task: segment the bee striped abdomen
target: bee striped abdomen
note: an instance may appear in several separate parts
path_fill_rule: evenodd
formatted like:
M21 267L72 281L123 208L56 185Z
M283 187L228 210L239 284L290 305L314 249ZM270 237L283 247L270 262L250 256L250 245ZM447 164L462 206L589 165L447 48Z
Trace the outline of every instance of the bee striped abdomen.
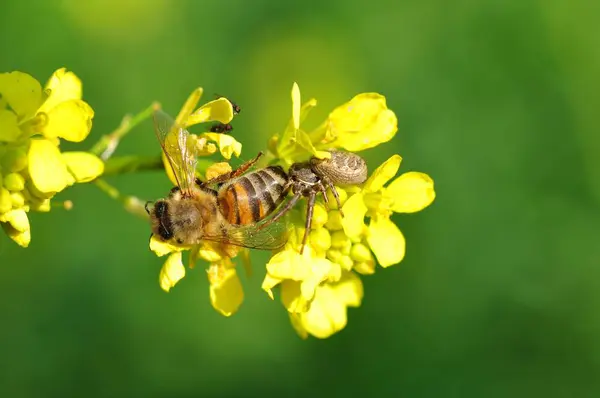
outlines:
M268 215L281 203L287 193L286 189L288 178L284 171L278 166L271 166L266 168L254 171L240 177L220 190L218 201L222 213L229 223L240 225L244 225L258 222Z

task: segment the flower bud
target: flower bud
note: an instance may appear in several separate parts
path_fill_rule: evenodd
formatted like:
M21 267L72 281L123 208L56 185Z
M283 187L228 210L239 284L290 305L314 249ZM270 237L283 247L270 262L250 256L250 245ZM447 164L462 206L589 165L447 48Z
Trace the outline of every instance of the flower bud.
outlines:
M14 208L19 208L23 207L25 203L25 199L22 193L20 192L12 192L10 195L13 209Z
M373 259L371 252L367 246L361 243L357 243L352 246L350 253L351 258L357 262L363 262L372 261Z
M333 262L336 263L338 262L342 255L343 254L339 251L334 249L330 249L332 250L328 250L326 254L327 258Z
M338 262L342 268L346 271L350 271L352 268L354 263L350 257L346 255L342 255L339 260Z
M9 150L2 158L0 164L4 170L11 172L18 172L24 169L27 165L28 160L27 153L24 148L17 148L13 150Z
M10 173L4 177L3 185L7 189L14 192L23 190L25 186L25 180L23 176L17 173Z
M331 238L330 234L328 230L324 228L319 228L317 229L313 229L310 233L309 238L310 236L310 243L312 247L320 251L325 251L329 249L331 245Z
M326 210L325 210L324 206L319 203L317 203L314 207L312 220L312 224L311 228L314 229L320 228L325 225L328 219L328 215Z
M349 241L348 237L347 237L343 231L335 231L331 236L331 244L332 248L341 249L345 247Z
M327 223L325 225L326 228L332 231L334 231L341 230L343 227L342 222L342 218L341 213L337 210L333 210L329 212Z
M328 189L326 194L327 196L329 205L331 209L338 209L337 202L335 198L335 197L330 189ZM349 197L348 196L347 192L343 189L336 187L336 190L338 194L341 205L343 205L347 199Z
M359 262L355 263L353 269L358 273L364 275L370 275L375 273L375 264L374 260L369 262Z
M7 212L12 209L12 204L10 192L5 188L4 187L0 187L0 214Z

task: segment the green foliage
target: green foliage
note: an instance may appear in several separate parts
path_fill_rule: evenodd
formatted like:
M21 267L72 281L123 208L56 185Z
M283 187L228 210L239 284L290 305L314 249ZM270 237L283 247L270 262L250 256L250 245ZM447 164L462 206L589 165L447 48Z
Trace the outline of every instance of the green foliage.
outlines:
M321 121L331 108L366 90L382 93L399 118L399 131L391 144L364 152L369 164L379 164L394 153L403 155L403 170L424 170L436 181L437 202L417 216L393 216L407 238L407 254L401 265L364 279L366 298L360 310L350 310L348 327L331 339L302 341L291 329L286 314L259 289L264 270L243 281L247 295L240 313L225 319L210 307L205 271L198 266L168 295L160 290L156 278L162 262L148 250L149 226L91 185L74 186L56 197L74 202L71 212L31 213L34 240L23 250L2 235L0 242L1 283L0 300L0 395L10 397L57 396L332 396L338 394L369 396L512 397L596 397L600 392L599 305L600 272L599 263L600 138L597 127L600 49L596 42L599 11L591 1L424 2L369 1L369 6L337 0L319 3L183 1L95 1L5 2L0 13L0 36L3 40L0 70L22 70L42 78L64 65L84 82L84 96L96 112L89 143L112 131L126 113L135 113L157 100L172 114L195 86L230 97L244 109L235 120L233 133L244 145L244 160L263 148L271 133L282 130L289 119L289 86L297 80L305 98L319 98L313 119ZM151 200L163 196L171 186L163 172L106 177L122 192ZM140 124L116 150L122 154L156 155L159 151L149 120ZM257 252L252 262L263 265L267 255Z

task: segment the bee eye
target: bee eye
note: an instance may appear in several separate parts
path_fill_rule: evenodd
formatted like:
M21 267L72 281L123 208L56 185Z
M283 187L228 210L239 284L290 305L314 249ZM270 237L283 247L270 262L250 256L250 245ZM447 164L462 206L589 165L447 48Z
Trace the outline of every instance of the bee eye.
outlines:
M155 213L158 218L162 218L164 212L165 212L167 205L164 201L160 201L156 203L155 208Z

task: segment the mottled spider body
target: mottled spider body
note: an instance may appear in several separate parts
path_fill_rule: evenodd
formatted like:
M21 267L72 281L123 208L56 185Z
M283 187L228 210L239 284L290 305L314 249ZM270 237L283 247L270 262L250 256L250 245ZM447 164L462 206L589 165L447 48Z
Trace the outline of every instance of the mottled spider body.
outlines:
M275 222L289 211L301 197L307 197L308 201L304 235L300 252L302 253L311 229L312 219L317 194L321 193L328 209L328 199L326 192L328 187L331 191L343 216L340 200L335 185L354 185L363 183L367 177L367 164L360 156L352 153L340 151L330 151L331 157L327 159L312 158L309 162L293 163L288 172L288 182L286 190L291 190L293 196L286 204L282 206L272 218L269 223Z

